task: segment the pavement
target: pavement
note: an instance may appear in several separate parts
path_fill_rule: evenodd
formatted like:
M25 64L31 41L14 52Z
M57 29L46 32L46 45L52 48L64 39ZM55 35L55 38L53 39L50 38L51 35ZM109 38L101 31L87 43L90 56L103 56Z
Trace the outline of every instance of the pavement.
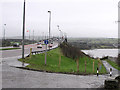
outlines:
M2 65L2 88L98 88L103 86L106 79L112 78L115 76L110 77L109 74L103 75L99 75L97 78L97 75L89 75L85 76L81 75L72 75L64 74L50 73L34 71L27 70L16 68L15 67L17 66L15 66L16 62L18 62L17 67L19 66L21 67L22 65L23 64L16 60L20 57L12 57L10 58L3 58ZM104 65L108 63L104 62ZM12 62L15 63L15 64L11 64ZM105 66L108 68L110 67Z
M51 73L41 72L25 70L17 68L11 67L4 62L3 66L1 67L3 68L2 75L2 88L96 88L100 87L104 84L104 80L109 76L101 75L97 77L96 75L85 76L79 75L73 75L61 74Z
M109 73L109 69L112 68L113 70L113 74L111 78L109 75L110 74L103 75L99 75L97 78L97 75L85 75L87 76L81 75L76 75L64 74L50 73L34 71L27 70L16 68L17 67L21 67L23 66L22 63L17 60L18 59L22 56L20 54L19 56L9 57L2 58L2 63L0 63L0 67L3 69L0 69L0 79L2 79L2 82L0 81L2 84L2 88L98 88L103 86L106 79L113 78L118 75L119 75L118 70L115 69L105 61L103 61L103 63ZM25 64L25 66L27 65L29 64ZM54 48L56 47L55 45ZM27 53L26 56L28 55Z
M102 62L106 69L109 74L110 72L110 68L112 68L112 77L114 78L120 75L120 71L111 66L107 61L102 61Z

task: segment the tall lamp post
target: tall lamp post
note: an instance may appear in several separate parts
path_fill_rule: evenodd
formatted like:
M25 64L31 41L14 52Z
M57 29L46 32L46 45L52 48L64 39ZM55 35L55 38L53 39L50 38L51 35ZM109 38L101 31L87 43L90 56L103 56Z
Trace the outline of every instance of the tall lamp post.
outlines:
M59 31L60 31L59 26L58 24L57 26ZM61 36L61 35L60 34L60 36ZM59 38L60 40L60 37Z
M50 48L50 35L51 31L50 33L51 27L51 11L48 11L49 15L49 50Z
M60 32L59 42L59 46L60 44L61 32L63 32L59 29L59 25L57 25L58 29Z
M22 59L24 59L24 39L25 27L25 0L24 0L24 4L23 11L23 31L22 44Z
M4 35L3 39L5 40L5 32L6 24L4 24Z
M33 31L33 45L34 43L34 29Z

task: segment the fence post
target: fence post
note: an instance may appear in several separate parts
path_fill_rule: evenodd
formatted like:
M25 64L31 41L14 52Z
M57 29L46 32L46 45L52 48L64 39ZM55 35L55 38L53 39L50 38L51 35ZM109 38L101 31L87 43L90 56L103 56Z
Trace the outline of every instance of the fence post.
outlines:
M59 55L59 66L60 68L61 60L61 55Z
M93 61L93 74L94 72L94 59Z
M79 59L77 57L77 72L79 72Z
M32 52L32 48L30 48L30 57L31 59Z
M86 59L85 61L85 74L86 72Z

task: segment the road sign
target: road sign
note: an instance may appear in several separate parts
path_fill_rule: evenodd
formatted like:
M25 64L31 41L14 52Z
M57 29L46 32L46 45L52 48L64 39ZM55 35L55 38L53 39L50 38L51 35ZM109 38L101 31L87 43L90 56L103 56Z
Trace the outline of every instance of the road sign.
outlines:
M44 43L47 44L48 44L48 40L45 40Z

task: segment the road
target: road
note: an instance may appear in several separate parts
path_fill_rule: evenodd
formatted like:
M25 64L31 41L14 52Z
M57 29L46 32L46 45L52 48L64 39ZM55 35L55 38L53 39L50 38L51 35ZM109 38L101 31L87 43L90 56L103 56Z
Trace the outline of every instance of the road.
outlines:
M104 85L104 81L109 78L110 78L109 74L103 75L99 75L98 77L95 75L89 75L85 76L81 75L72 75L64 74L50 73L34 71L27 70L16 68L17 67L21 67L22 65L23 64L16 59L21 58L21 50L11 50L8 52L9 51L4 52L6 51L3 52L4 56L2 59L2 66L0 62L0 67L2 67L2 69L0 69L0 79L2 79L2 82L0 81L2 84L2 88L98 88ZM25 47L27 51L26 50L26 54L29 54L29 50L31 46L29 46L29 45ZM104 66L105 65L108 70L110 66L107 62L106 62L104 62ZM5 56L5 54L10 54L9 56ZM39 49L35 49L36 47L32 50L37 50ZM13 52L19 53L14 55L15 54ZM115 74L112 78L117 75ZM1 74L2 72L2 76L1 78ZM56 44L53 45L57 45L57 42Z
M3 54L1 55L0 56L0 58L5 58L18 56L22 55L22 49L17 49L13 50L8 50L0 51L0 54ZM27 45L23 46L25 47L25 49L24 53L26 54L29 54L30 52L30 48L32 48L32 51L40 51L45 50L45 46L44 44L42 48L37 48L37 44L32 44L31 45ZM54 42L53 45L54 46L58 45L57 42ZM22 48L21 45L20 48ZM47 48L48 48L48 47L47 46Z
M104 84L104 80L108 77L110 76L105 75L101 75L98 77L95 75L86 76L78 75L73 75L61 74L51 73L41 72L25 70L13 67L11 67L6 63L8 62L3 62L2 70L3 68L2 75L2 87L5 88L97 88ZM14 59L12 58L11 58L12 60ZM7 58L6 61L8 61Z
M98 77L95 75L89 75L85 76L81 75L74 75L62 74L50 73L42 72L32 71L16 68L15 68L14 64L16 64L17 60L17 59L21 57L9 57L11 58L4 58L2 62L3 62L2 65L2 87L5 88L98 88L104 85L104 82L105 80L110 78L109 74L103 75L99 75ZM21 65L23 63L17 63L18 64L17 66ZM114 77L113 75L112 78Z

